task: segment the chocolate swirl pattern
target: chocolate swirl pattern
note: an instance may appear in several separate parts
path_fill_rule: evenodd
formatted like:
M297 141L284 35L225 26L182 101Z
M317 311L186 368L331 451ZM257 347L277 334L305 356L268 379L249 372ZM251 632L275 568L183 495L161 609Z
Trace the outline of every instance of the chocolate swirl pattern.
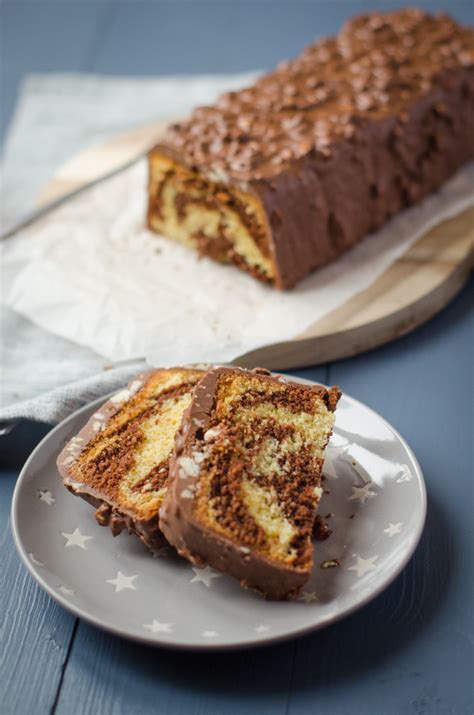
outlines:
M128 388L117 393L94 414L82 430L65 446L58 459L58 468L67 488L96 507L96 519L100 525L109 526L114 536L126 529L140 538L152 551L157 552L166 544L159 527L158 513L167 489L170 457L174 447L174 439L183 413L190 403L192 390L204 373L199 370L173 368L155 370L132 381Z
M318 506L322 495L321 476L325 450L334 424L334 411L340 395L338 388L311 387L289 382L265 373L239 369L217 368L209 371L197 385L190 405L183 417L170 467L170 485L160 513L160 525L167 539L184 556L197 566L209 565L234 576L244 585L257 589L269 598L280 599L294 596L309 577L313 563L312 539ZM317 536L325 538L318 527Z

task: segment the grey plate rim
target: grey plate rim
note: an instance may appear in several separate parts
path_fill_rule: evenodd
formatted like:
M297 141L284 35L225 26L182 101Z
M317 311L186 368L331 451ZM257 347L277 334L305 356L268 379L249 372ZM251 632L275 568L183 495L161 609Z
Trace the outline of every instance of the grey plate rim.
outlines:
M354 406L363 408L380 420L390 429L406 450L412 461L420 490L420 507L421 517L415 531L415 535L403 558L394 570L369 593L361 597L359 601L339 611L321 623L300 627L288 633L275 636L264 636L260 640L243 641L236 644L214 643L198 645L189 645L182 643L175 643L146 635L140 636L124 631L120 627L105 622L65 599L52 589L30 561L22 542L17 518L22 484L26 479L30 466L54 434L92 408L97 409L109 399L116 391L112 391L106 395L84 405L56 425L38 444L28 458L19 474L14 491L10 514L12 535L16 549L31 576L47 594L67 611L97 628L113 635L150 646L161 647L172 650L188 652L200 652L233 651L263 647L305 636L331 625L359 610L368 604L389 587L407 565L418 545L426 522L427 504L427 493L422 471L416 456L407 442L387 420L374 410L355 398L343 391L344 398ZM312 385L321 383L291 375L283 375L297 382Z

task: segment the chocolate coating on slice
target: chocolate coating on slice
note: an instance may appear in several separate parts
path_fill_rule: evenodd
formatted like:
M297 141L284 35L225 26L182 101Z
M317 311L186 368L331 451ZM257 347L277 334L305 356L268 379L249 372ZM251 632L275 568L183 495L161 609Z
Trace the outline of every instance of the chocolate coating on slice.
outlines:
M83 453L93 448L112 420L126 407L128 402L143 389L157 375L172 373L175 369L166 370L160 369L147 372L135 377L126 388L118 392L95 412L78 434L69 441L61 452L57 460L57 467L67 489L73 494L82 498L96 508L96 520L100 525L109 527L114 537L125 529L131 534L135 535L152 551L157 552L167 543L160 529L157 511L145 517L141 516L138 509L128 508L111 487L111 481L117 480L117 475L123 470L132 451L133 440L129 446L125 443L122 450L113 455L105 455L94 478L76 473L78 461ZM126 424L118 431L123 435L126 430ZM111 466L109 478L105 474L106 468ZM163 482L167 481L168 470L166 465L166 473L163 477ZM199 374L201 370L193 369L190 373Z
M234 373L249 374L240 368L217 368L208 372L196 387L191 405L184 414L181 426L176 436L174 454L170 464L170 478L168 491L160 511L160 526L168 541L173 544L180 554L198 566L209 565L216 569L230 574L239 580L243 586L254 588L268 598L283 599L293 597L308 579L309 573L307 565L300 567L278 562L252 547L204 525L196 510L196 496L199 490L200 464L199 450L205 451L207 445L214 437L219 427L211 424L217 386L221 377ZM330 411L334 411L341 392L335 387L329 389L315 386L312 390L318 393ZM269 383L280 382L281 378L260 373L260 379ZM292 385L301 388L301 384L291 383L284 379L290 389Z

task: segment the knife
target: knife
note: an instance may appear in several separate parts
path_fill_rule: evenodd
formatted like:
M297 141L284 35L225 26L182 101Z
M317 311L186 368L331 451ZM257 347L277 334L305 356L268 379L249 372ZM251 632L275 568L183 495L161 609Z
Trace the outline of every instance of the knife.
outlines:
M0 242L13 236L23 229L29 226L77 196L85 192L89 189L126 170L135 164L143 158L147 156L148 150L139 153L139 154L132 159L95 179L49 202L44 205L34 209L8 227L0 233Z

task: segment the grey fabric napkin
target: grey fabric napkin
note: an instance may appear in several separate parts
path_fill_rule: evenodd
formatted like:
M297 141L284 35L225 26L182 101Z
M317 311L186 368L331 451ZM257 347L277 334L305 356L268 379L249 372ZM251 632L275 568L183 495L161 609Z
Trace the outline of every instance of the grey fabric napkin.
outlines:
M0 413L2 423L0 428L5 434L19 419L27 419L44 422L50 424L57 424L70 414L86 404L111 392L118 390L134 376L146 368L145 361L138 361L126 365L108 369L100 373L61 386L33 398L17 402L2 409Z

